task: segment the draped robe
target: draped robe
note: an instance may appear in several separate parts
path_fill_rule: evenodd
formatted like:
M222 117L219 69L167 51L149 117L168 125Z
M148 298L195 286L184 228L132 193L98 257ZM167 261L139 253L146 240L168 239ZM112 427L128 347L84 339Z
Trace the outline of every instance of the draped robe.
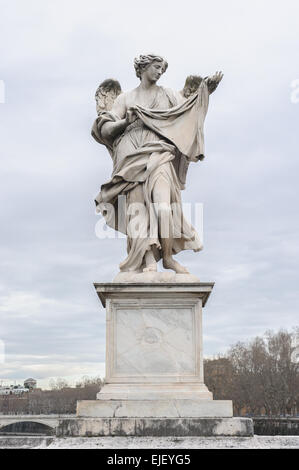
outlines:
M158 92L150 107L146 108L135 104L138 119L128 126L122 134L114 139L112 143L104 139L101 134L101 128L105 122L115 122L121 118L111 112L102 112L92 127L92 135L96 141L107 146L113 161L113 172L110 180L104 184L95 199L97 209L105 218L107 225L127 235L127 257L120 265L120 270L139 272L145 267L144 255L148 250L152 250L157 261L162 258L160 238L158 212L153 209L152 191L158 178L162 177L169 183L171 204L175 208L170 215L174 234L172 247L173 255L188 248L198 252L203 247L196 231L184 217L182 212L181 191L185 186L186 174L190 161L197 161L204 158L204 147L203 126L208 106L208 89L204 80L195 94L183 102L173 90L159 87ZM142 210L136 212L136 207ZM130 228L134 227L133 233Z

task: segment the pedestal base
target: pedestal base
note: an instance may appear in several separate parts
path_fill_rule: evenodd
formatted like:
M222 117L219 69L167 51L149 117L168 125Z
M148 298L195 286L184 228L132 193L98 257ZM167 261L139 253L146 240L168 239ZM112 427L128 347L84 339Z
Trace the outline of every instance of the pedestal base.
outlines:
M134 278L129 281L126 274L125 278L111 283L95 284L96 290L106 310L107 327L106 356L106 383L97 395L97 400L77 402L77 418L60 420L58 435L65 436L251 436L253 432L252 420L244 418L233 418L232 401L213 400L212 394L204 384L202 342L202 311L213 287L213 283L202 283L190 277L178 278L178 274L166 280L164 273L152 273L157 282L142 279L140 283Z
M77 417L84 417L117 418L181 418L185 417L200 418L216 418L220 417L227 418L233 416L232 401L228 400L193 400L189 399L169 400L123 400L83 400L77 402Z
M115 383L105 384L97 395L97 400L132 400L136 401L145 400L183 400L187 399L194 400L213 400L213 396L204 383L190 382L177 383L173 382L169 383L142 383L132 383L134 384L125 383L113 384Z
M133 436L137 437L148 436L156 437L169 436L176 437L219 436L249 437L253 436L253 423L251 419L247 418L78 418L61 419L55 433L59 437L87 437L110 436Z

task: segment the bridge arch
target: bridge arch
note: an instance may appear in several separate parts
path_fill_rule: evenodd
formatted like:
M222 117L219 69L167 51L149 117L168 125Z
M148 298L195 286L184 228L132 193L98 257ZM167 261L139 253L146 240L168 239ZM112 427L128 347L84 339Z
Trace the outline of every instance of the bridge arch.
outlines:
M32 434L53 435L55 432L55 424L53 427L53 424L48 422L46 423L41 420L24 420L21 419L17 420L12 420L8 423L0 423L0 434Z

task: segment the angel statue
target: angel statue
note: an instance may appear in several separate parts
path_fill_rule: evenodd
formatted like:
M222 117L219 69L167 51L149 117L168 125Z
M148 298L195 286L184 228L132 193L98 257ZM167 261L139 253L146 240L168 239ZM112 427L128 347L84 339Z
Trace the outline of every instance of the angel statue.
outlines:
M107 225L127 235L127 257L120 265L120 272L138 272L157 271L157 262L162 259L164 268L185 274L189 271L172 257L182 250L190 249L197 251L202 250L202 243L195 229L183 216L181 198L181 191L185 186L187 170L190 162L195 162L204 158L204 147L203 126L208 106L209 96L217 87L223 76L221 71L209 77L189 76L182 91L177 91L157 85L158 80L168 67L167 61L159 55L150 54L140 56L133 61L136 73L141 83L131 91L122 92L119 82L113 79L108 79L101 83L96 92L96 97L98 117L92 127L92 135L96 141L106 146L113 160L113 172L110 180L102 185L99 193L96 197L97 211L102 213L106 221Z

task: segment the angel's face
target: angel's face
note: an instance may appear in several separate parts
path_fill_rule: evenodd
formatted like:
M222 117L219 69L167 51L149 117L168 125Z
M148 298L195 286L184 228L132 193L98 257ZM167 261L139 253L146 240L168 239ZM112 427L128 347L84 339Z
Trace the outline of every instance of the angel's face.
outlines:
M158 80L161 76L164 70L163 69L163 62L153 61L142 73L142 74L141 78L146 77L150 82L154 83L158 81Z

